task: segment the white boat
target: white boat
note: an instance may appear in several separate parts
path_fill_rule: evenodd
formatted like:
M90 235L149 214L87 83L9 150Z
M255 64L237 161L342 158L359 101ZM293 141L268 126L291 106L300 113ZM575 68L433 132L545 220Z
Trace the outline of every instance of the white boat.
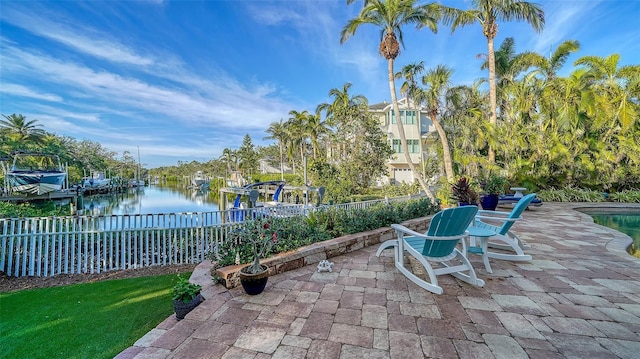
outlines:
M208 176L204 175L202 171L198 171L192 176L191 177L191 187L199 189L205 189L209 187L209 181Z
M231 222L242 222L247 218L253 218L269 216L272 217L288 217L303 214L306 209L314 206L310 201L310 196L314 195L319 206L325 193L325 187L295 186L286 186L285 181L268 181L249 184L241 188L227 187L219 189L221 201L220 206L221 210L229 210L226 217L226 221ZM226 204L226 194L236 194L235 198L232 204ZM284 191L291 191L285 194ZM295 198L291 196L295 193ZM288 201L283 197L287 197Z
M129 181L129 186L132 187L144 187L145 185L145 181L140 179L136 180L134 179Z
M67 175L62 166L58 155L34 153L14 153L13 163L8 172L7 177L10 189L13 192L35 195L40 195L61 190Z
M91 176L83 179L83 187L89 189L95 189L108 188L112 182L110 178L105 178L103 172L93 172Z

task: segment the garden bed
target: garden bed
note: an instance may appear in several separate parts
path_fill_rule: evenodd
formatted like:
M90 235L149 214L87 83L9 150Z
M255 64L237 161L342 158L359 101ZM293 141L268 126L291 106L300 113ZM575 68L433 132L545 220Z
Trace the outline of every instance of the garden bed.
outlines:
M389 227L383 227L374 230L352 234L313 244L291 251L280 253L261 261L261 264L268 266L270 275L278 274L312 264L319 263L320 261L348 253L395 238L395 232ZM249 264L243 264L239 265L232 265L216 269L214 275L226 288L230 289L240 285L238 274L239 270ZM406 221L401 224L407 227L418 232L426 232L432 216L427 216Z

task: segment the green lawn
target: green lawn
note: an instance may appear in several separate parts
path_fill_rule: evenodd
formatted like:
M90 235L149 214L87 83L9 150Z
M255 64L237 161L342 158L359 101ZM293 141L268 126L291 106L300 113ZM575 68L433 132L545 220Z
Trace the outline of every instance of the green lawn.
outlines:
M112 358L140 338L173 313L173 307L170 290L177 281L177 274L159 276L134 278L22 291L0 294L0 358Z

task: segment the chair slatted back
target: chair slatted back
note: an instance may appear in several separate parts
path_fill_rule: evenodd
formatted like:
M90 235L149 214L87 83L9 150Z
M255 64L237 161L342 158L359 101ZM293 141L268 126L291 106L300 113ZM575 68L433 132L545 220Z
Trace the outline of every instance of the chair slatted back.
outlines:
M440 236L444 237L461 235L465 233L466 229L473 220L478 210L478 206L464 206L460 207L450 208L439 212L432 218L426 234L429 236ZM452 253L457 244L459 239L454 240L427 240L423 248L423 255L433 257L443 257Z
M524 211L536 196L534 192L523 197L518 201L509 215L508 218L511 219L520 217ZM498 231L499 234L505 235L510 229L514 223L514 221L505 221Z

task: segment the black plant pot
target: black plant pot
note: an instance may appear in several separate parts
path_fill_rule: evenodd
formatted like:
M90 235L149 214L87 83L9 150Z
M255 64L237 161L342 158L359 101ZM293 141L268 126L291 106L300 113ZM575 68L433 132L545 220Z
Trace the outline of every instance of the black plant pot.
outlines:
M192 300L186 303L181 300L174 300L174 310L176 314L176 318L179 320L184 319L187 314L201 303L204 300L199 292Z
M480 200L482 208L485 210L494 210L496 209L499 202L499 196L494 194L489 194L491 195L485 195L481 196Z
M242 268L238 274L243 288L248 295L255 295L259 294L263 292L266 286L268 280L269 274L268 267L262 264L263 271L259 273L254 274L248 273L245 270L249 268L247 267Z

